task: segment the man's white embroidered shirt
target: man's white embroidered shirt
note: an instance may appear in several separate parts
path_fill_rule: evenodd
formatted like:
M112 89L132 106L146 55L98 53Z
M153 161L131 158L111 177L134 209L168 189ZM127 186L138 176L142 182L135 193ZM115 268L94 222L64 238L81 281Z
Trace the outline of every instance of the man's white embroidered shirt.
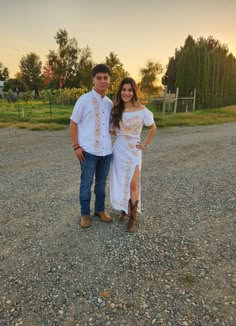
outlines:
M78 142L81 147L87 152L91 154L99 156L103 156L108 155L112 153L112 146L111 137L109 133L110 118L112 105L112 101L106 96L102 97L94 90L93 90L79 97L75 105L70 119L75 122L78 126Z

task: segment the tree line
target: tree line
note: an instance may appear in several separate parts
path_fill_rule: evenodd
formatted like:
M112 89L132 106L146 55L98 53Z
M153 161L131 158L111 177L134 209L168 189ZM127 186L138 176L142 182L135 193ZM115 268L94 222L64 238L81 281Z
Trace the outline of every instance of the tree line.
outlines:
M169 59L165 73L162 78L162 84L166 86L173 94L178 86L180 91L179 95L186 96L191 95L195 88L197 92L196 103L196 108L207 108L231 105L236 103L236 58L229 52L228 47L212 37L205 38L201 37L195 41L190 34L186 39L184 45L179 49L175 49L175 54ZM72 89L79 88L80 92L84 92L92 87L90 71L95 63L92 57L92 53L89 47L80 48L75 38L70 38L66 29L59 29L54 38L57 45L57 50L50 50L47 56L47 60L44 65L37 54L32 52L23 56L20 61L19 66L20 71L16 74L16 78L9 80L9 71L0 61L0 80L5 80L4 91L24 92L28 94L34 90L36 96L43 90L53 90ZM148 97L157 95L161 88L157 86L158 76L163 72L163 68L161 64L152 60L147 60L146 65L140 69L141 79L139 83L140 94ZM112 83L109 92L111 96L114 94L121 79L129 75L124 66L118 57L114 52L110 52L104 61L111 69L112 77Z
M92 87L91 80L91 70L95 63L92 57L92 53L89 47L80 48L75 38L70 38L66 29L59 29L54 38L57 45L57 50L50 50L47 56L47 60L44 65L37 54L32 52L23 56L20 61L19 66L20 70L14 79L9 79L9 70L0 63L0 80L6 80L4 88L6 92L10 89L15 92L24 92L34 90L37 96L41 90L50 89L66 89L79 88L85 91ZM158 76L162 71L161 64L148 60L145 67L140 71L141 77L140 88L142 92L153 93L157 93L158 89L156 83ZM111 69L111 75L112 83L109 91L111 95L114 94L120 81L129 74L124 68L123 64L114 52L110 52L104 61Z
M195 41L192 36L189 35L186 39L183 47L175 50L175 55L169 59L166 72L162 79L162 83L172 92L175 93L178 86L181 95L190 95L196 87L197 94L196 99L196 107L201 108L205 108L218 107L236 104L236 58L229 51L227 46L214 39L212 36L205 38L201 37Z

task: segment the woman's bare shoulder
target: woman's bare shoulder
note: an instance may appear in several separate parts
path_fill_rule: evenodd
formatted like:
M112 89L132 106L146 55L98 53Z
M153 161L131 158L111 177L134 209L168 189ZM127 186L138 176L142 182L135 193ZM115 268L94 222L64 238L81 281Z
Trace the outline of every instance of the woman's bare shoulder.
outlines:
M143 111L147 109L145 105L141 104L138 105L140 106L136 109L139 111Z

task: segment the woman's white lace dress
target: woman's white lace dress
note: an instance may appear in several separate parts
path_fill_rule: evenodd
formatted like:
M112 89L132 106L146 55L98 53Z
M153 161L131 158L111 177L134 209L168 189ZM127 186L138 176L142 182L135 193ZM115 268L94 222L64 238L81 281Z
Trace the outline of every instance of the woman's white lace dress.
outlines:
M130 185L136 166L138 166L140 171L139 175L141 176L142 150L136 148L137 141L140 141L140 137L143 126L148 126L153 125L154 121L152 112L145 107L141 110L135 111L127 111L123 112L122 122L120 124L120 129L115 129L117 136L113 146L113 152L110 171L110 199L112 207L117 210L122 210L128 213L128 203L130 196ZM140 195L138 211L141 212L141 197ZM141 186L139 181L140 192L139 193L141 196Z

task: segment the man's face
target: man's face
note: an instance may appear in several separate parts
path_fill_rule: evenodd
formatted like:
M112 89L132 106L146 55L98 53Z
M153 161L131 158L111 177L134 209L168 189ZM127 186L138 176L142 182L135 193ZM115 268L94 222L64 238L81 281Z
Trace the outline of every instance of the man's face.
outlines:
M94 88L96 91L98 93L102 95L105 93L108 88L110 84L110 78L109 74L105 73L97 73L93 79L92 79L94 87Z

